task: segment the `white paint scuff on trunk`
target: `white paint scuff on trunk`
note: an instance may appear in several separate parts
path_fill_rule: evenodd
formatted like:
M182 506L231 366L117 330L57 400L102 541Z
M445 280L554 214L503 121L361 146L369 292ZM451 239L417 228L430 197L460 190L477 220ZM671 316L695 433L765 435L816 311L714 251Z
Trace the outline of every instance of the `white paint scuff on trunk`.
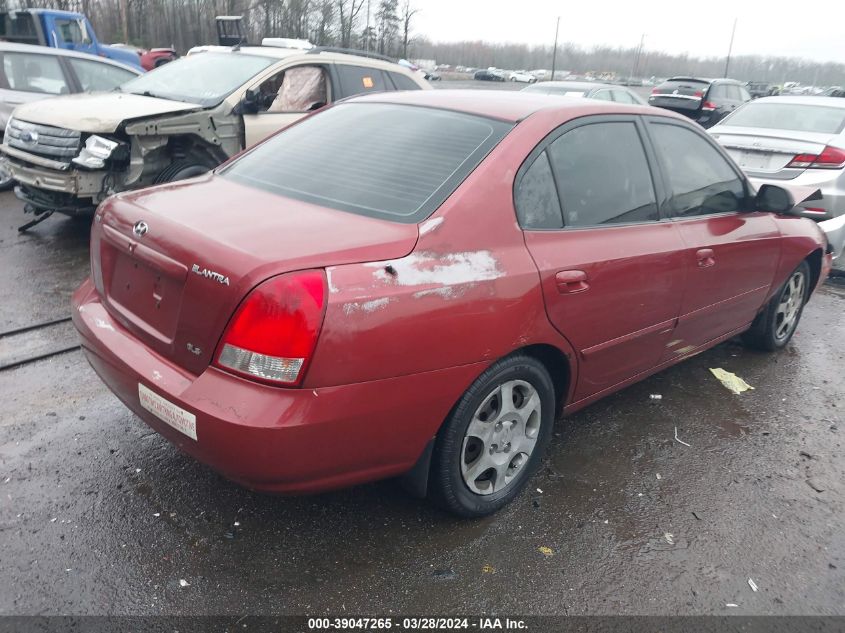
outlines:
M344 313L348 316L356 312L371 313L386 307L390 301L390 297L385 297L363 302L352 302L344 304L343 309Z

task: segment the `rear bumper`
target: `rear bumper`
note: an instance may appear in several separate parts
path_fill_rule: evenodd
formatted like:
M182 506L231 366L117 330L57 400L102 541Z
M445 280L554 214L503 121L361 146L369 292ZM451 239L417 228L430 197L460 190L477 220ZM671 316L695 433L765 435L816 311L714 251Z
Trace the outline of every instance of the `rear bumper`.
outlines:
M397 475L410 470L460 395L487 364L475 364L372 382L313 389L282 389L254 383L211 367L196 377L163 358L138 341L107 312L89 278L73 295L73 320L90 364L110 389L147 424L185 452L237 482L254 489L284 493L313 493ZM139 383L196 417L196 441L173 428L140 406Z

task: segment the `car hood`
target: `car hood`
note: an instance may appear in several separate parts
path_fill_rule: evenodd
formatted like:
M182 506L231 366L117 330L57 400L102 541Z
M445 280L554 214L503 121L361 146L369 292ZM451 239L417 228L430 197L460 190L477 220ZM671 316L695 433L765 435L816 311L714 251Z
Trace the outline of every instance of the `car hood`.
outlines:
M92 133L110 133L115 131L122 122L140 118L200 109L199 105L170 100L117 92L61 96L19 106L14 112L14 117L28 122Z

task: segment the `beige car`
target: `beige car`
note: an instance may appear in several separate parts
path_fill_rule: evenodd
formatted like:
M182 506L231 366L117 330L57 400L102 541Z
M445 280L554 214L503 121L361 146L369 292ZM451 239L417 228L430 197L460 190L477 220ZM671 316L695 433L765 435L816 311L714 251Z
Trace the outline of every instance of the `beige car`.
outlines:
M50 211L74 215L91 211L99 202L113 193L192 177L210 170L231 156L324 105L347 96L371 92L431 88L422 77L385 58L377 59L338 49L246 46L239 48L207 47L126 83L114 92L59 97L18 107L9 120L0 149L18 186L15 193L26 203L26 210L44 218Z

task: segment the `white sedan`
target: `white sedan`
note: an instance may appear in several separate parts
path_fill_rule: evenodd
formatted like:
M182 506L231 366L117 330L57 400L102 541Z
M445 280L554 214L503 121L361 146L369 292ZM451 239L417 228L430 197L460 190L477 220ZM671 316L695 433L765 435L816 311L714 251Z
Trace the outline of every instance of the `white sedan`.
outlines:
M537 77L527 72L523 71L515 71L510 73L509 80L513 82L534 83L537 81Z

